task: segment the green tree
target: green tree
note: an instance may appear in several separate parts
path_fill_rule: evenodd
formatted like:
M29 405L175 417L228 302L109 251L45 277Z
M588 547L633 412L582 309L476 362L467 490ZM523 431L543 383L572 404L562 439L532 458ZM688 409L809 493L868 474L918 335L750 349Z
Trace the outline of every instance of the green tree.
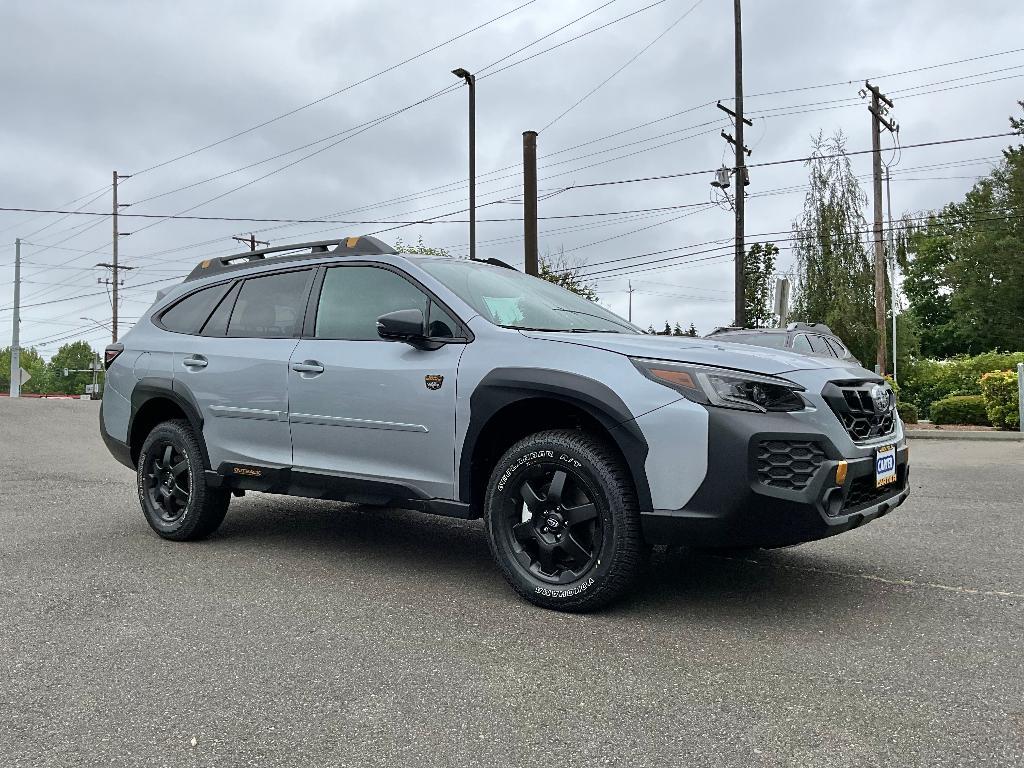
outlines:
M684 335L691 337L697 337L698 333L695 326L692 321Z
M50 384L48 366L34 346L29 348L21 348L19 356L19 366L30 374L31 378L23 387L21 391L27 394L39 394L53 391L48 388ZM11 349L9 346L0 350L0 391L9 392L10 384Z
M674 325L672 329L672 334L670 335L677 336L681 336L685 335L685 334L678 320Z
M452 255L447 249L432 247L425 245L422 236L419 236L416 244L412 245L404 243L401 237L396 238L394 245L395 250L404 253L419 255L447 257L452 257Z
M583 263L566 257L563 247L557 253L547 252L539 257L539 277L569 290L591 301L598 301L598 295L594 283L587 281L581 274Z
M745 301L747 322L750 327L771 327L774 323L775 317L771 300L772 282L775 272L775 267L779 251L775 243L755 243L748 251L744 262L745 284Z
M49 364L49 373L50 385L54 390L70 394L84 394L85 386L92 383L93 377L92 372L82 372L82 369L91 369L92 362L97 359L96 353L86 341L78 341L62 345L52 357ZM69 370L68 374L64 375L64 370Z
M1018 350L1024 346L1024 159L1024 144L1005 148L1000 164L975 184L962 201L950 203L918 225L906 221L903 253L898 250L904 271L903 287L919 329L921 353L929 357L946 357L959 354L973 354L996 349ZM1013 129L1024 136L1024 118L1009 118Z
M858 358L870 366L876 357L877 336L874 321L873 272L868 254L868 228L864 213L867 201L846 155L845 138L841 132L827 139L820 134L813 141L813 153L808 163L810 186L805 198L803 214L794 222L796 263L796 284L791 319L795 321L824 322L843 340Z

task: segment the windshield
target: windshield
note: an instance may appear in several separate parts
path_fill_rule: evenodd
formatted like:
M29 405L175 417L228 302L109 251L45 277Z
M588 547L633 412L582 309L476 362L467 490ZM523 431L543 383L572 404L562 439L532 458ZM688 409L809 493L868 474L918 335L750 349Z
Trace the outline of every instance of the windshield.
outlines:
M547 281L510 269L461 260L431 260L419 262L421 267L445 285L488 320L499 326L518 329L581 332L608 332L638 334L642 331L603 307L568 290Z
M753 334L744 334L734 333L732 334L715 334L712 338L734 343L748 344L783 349L786 345L786 334L782 333L774 334L769 333Z

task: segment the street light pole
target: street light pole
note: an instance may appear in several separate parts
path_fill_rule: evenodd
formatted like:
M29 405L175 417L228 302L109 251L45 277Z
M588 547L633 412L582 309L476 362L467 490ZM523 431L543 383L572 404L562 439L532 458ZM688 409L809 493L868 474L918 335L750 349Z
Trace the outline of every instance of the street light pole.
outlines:
M469 221L470 259L476 261L476 219L475 184L475 76L463 68L459 68L452 71L454 75L465 80L469 90L469 113L468 117L469 125Z

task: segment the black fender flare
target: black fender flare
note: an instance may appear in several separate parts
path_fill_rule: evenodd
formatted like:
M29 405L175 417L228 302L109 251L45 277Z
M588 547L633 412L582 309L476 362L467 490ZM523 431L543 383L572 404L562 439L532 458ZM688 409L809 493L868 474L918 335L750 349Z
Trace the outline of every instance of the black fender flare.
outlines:
M203 434L204 421L199 407L190 391L180 383L169 377L145 377L138 382L132 391L130 416L127 435L130 442L133 434L137 415L147 403L155 399L167 399L176 404L186 416L196 435L202 450L204 467L210 469L210 462ZM138 446L130 446L133 453Z
M471 502L473 483L473 457L478 440L491 419L504 408L519 401L540 397L562 401L581 409L604 427L625 459L636 489L641 510L651 510L652 500L646 469L648 444L632 413L620 397L608 386L597 380L583 375L548 369L526 368L497 368L488 373L479 383L470 398L470 420L461 450L459 466L459 501Z

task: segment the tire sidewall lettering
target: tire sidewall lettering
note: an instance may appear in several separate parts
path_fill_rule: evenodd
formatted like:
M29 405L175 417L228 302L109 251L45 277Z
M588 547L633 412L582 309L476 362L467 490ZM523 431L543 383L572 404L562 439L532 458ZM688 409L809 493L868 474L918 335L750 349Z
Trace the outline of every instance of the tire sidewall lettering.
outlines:
M555 457L554 451L546 450L531 451L519 456L512 464L502 475L498 482L496 489L499 492L504 492L506 485L513 475L522 467L536 460L545 458L554 459Z

